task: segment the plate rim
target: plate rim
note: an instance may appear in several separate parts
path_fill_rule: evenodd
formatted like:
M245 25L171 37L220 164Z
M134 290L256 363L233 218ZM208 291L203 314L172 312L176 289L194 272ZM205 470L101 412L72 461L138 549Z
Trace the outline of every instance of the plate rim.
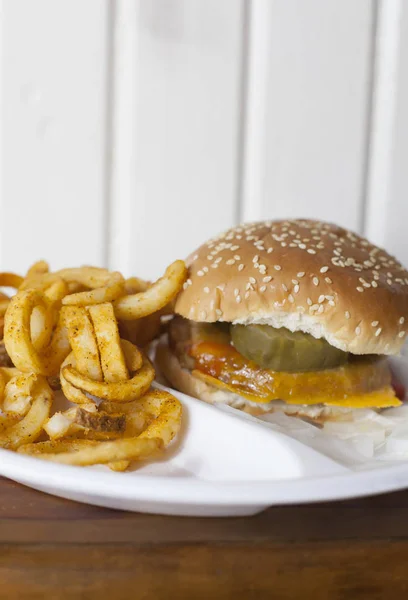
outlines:
M337 500L400 490L408 486L408 461L403 464L382 466L364 471L356 470L340 474L269 481L250 480L229 482L141 474L136 477L128 477L122 473L98 471L88 468L53 463L32 457L21 456L10 450L0 449L0 474L8 478L26 485L37 485L49 488L54 487L60 491L91 494L113 500L162 502L189 505L215 505L246 506L299 503Z

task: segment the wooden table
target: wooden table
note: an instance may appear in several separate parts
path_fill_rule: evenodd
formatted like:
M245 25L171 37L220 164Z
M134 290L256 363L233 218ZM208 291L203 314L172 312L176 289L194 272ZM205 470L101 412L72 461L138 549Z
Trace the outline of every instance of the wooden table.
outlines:
M39 493L0 478L0 599L113 598L156 598L209 599L308 598L330 600L349 598L393 599L408 597L408 491L365 499L344 502L273 508L253 518L207 519L153 516L121 512L78 504Z

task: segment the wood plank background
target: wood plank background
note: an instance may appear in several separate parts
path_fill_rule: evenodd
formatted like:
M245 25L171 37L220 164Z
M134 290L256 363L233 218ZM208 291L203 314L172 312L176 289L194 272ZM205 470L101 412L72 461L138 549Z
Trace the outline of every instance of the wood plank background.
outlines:
M10 599L35 598L91 599L96 598L179 598L184 599L232 598L245 600L275 597L284 600L301 597L322 600L405 598L407 593L408 523L408 493L402 492L369 498L302 506L274 507L254 517L225 519L169 517L128 513L83 505L48 496L0 478L0 565L1 597Z
M37 257L50 257L55 267L81 262L107 265L154 278L172 258L183 257L206 237L241 220L303 215L333 220L366 234L408 263L408 250L405 243L405 223L408 216L408 172L405 167L408 135L408 8L402 0L221 0L43 0L0 0L1 53L0 268L23 270Z

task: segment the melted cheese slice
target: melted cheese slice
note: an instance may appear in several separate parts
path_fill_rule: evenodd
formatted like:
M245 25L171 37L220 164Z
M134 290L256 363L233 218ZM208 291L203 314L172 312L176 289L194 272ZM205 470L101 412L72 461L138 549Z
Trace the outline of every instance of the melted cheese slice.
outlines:
M401 406L402 402L395 396L392 386L388 386L379 391L363 394L346 396L346 398L334 398L322 396L316 397L304 397L298 396L294 398L284 400L287 404L300 405L314 405L321 404L351 408L384 408ZM214 377L196 370L191 373L199 379L212 386L227 390L240 395L249 401L259 403L268 402L272 400L276 400L279 398L261 398L257 395L252 394L238 390L233 385L225 383Z
M233 347L222 344L201 343L191 349L191 356L195 358L196 366L192 374L212 386L228 390L252 402L265 403L275 400L282 400L288 404L303 405L315 405L320 404L353 408L378 408L395 407L402 404L395 394L391 384L391 374L386 359L360 359L336 369L305 373L293 373L275 372L262 369L238 353Z

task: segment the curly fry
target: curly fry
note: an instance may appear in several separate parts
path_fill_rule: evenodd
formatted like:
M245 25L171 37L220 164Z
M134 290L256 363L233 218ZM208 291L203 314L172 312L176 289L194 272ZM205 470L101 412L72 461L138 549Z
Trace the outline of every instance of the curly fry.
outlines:
M187 269L183 261L177 260L170 265L166 270L165 275L150 286L146 291L135 294L124 296L113 303L116 316L118 319L127 320L138 319L158 311L172 301L181 289L183 284L187 278Z
M4 339L7 351L15 366L24 372L32 372L47 376L56 375L61 364L69 352L70 348L68 337L64 322L63 308L58 316L58 322L52 334L51 340L47 347L40 352L36 350L31 338L31 317L34 307L41 307L45 312L49 306L43 295L35 290L26 290L17 293L11 300L10 305L5 316Z

